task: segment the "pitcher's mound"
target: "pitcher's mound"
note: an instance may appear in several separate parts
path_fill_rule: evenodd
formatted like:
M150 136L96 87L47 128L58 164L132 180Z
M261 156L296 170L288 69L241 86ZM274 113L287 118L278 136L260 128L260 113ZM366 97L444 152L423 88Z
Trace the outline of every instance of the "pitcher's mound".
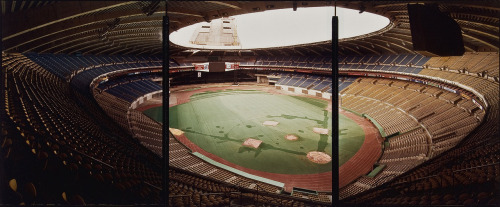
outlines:
M287 134L286 136L285 134L285 139L288 140L293 141L298 140L298 137L296 135L292 134Z
M182 135L184 132L181 130L173 128L169 128L171 133L176 136Z
M324 164L328 163L332 160L331 156L323 152L313 151L312 151L307 154L307 158L312 162L319 164Z
M261 140L257 140L252 138L248 138L244 141L243 146L245 146L253 148L258 148L262 142Z
M263 125L266 126L275 126L279 124L279 122L273 121L267 121L263 122Z

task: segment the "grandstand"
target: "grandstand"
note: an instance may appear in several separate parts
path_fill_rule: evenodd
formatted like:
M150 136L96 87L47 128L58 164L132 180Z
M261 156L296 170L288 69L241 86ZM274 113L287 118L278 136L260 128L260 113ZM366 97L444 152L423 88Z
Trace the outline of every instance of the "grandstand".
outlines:
M327 206L334 204L360 206L441 205L500 206L500 148L498 124L499 112L499 4L495 1L432 1L461 27L465 53L460 56L433 57L418 53L413 48L407 5L417 1L263 1L134 1L126 2L102 1L96 2L8 0L2 2L2 93L1 116L0 203L14 205L83 205L87 204L197 206ZM342 109L369 121L380 135L380 143L373 144L374 151L359 151L356 162L371 170L333 168L333 173L339 172L339 180L325 189L317 183L331 183L332 177L310 176L293 184L282 185L220 165L197 152L197 148L176 136L174 131L163 131L163 123L145 114L145 110L162 105L164 85L162 63L168 59L169 68L170 106L190 101L175 94L189 94L217 87L243 87L247 89L312 98L335 103ZM163 15L168 14L170 33L192 24L220 18L269 10L330 6L342 7L377 14L391 19L389 25L376 32L339 40L339 51L331 51L332 41L278 47L243 50L206 49L196 50L170 43L167 59L162 56L161 28ZM200 78L195 64L214 61L240 63L237 70L221 73L204 73ZM332 53L338 53L338 80L332 78ZM377 154L375 163L367 162L367 158ZM164 146L168 146L168 155L162 153Z

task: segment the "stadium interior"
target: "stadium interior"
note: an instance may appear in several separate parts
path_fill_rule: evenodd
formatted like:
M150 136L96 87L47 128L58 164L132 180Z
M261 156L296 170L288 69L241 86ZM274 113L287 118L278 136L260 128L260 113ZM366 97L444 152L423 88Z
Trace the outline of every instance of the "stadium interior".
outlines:
M464 54L457 56L439 56L414 50L408 5L420 3L416 1L77 1L1 0L2 24L2 90L1 119L0 204L52 204L65 205L110 204L118 205L153 204L175 206L329 206L333 204L363 206L437 205L468 206L500 206L499 61L499 34L500 2L491 0L463 1L425 1L430 5L437 5L440 11L460 25ZM338 177L349 182L335 182L332 191L299 190L290 191L222 169L195 156L169 132L163 133L163 125L142 113L144 107L161 104L165 88L235 82L266 87L338 101L341 108L365 115L375 120L384 140L381 144L382 154L376 163L378 171L372 176ZM219 18L278 9L335 6L373 13L389 18L390 24L377 32L338 40L338 51L332 50L332 41L251 50L197 49L183 47L169 42L168 57L163 57L162 36L162 18L168 13L170 33L186 26ZM194 64L206 62L238 62L238 70L206 73L200 78ZM163 61L168 61L169 72L163 71ZM163 140L168 148L168 155L163 155ZM338 76L331 76L336 72L334 63L338 63ZM162 78L168 73L168 82Z

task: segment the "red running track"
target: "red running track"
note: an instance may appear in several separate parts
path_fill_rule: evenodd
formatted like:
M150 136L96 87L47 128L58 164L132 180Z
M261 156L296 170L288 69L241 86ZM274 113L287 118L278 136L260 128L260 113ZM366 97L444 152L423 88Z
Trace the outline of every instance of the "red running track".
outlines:
M353 157L352 157L345 163L339 168L339 189L347 185L359 177L366 174L372 170L374 163L378 160L382 153L382 149L381 144L383 140L377 128L369 121L352 113L339 109L339 112L357 123L363 130L365 134L365 139L360 149L356 153Z

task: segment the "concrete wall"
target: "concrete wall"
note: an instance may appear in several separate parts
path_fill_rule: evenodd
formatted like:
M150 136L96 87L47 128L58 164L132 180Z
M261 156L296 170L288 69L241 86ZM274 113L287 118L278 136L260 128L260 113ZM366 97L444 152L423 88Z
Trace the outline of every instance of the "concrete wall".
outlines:
M325 99L332 100L332 95L331 93L323 92L316 90L311 90L313 89L308 90L304 88L295 87L291 86L281 85L275 85L280 87L275 87L276 89L280 89L291 93L296 94L304 95L303 90L307 90L307 94L306 95L316 96L317 97L319 93L321 95L319 96ZM291 91L292 89L293 91L293 92Z

